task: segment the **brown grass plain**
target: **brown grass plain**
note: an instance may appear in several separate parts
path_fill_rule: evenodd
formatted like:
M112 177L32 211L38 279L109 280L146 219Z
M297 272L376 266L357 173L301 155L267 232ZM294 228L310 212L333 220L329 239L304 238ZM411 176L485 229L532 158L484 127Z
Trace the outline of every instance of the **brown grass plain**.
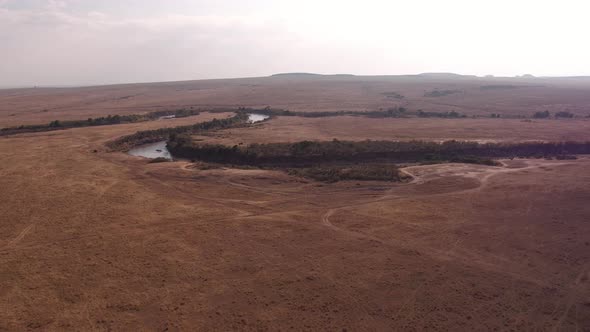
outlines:
M453 164L408 167L403 170L415 177L411 183L359 182L320 183L289 176L279 171L222 168L200 171L187 162L150 164L144 159L106 150L105 142L139 130L193 123L231 115L206 113L188 118L0 137L0 330L359 330L473 330L587 330L590 324L590 204L590 159L582 156L577 160L504 160L505 167ZM398 119L382 120L346 117L314 119L281 117L251 128L225 130L203 138L223 142L310 139L479 139L483 140L586 139L586 120L554 120L527 122L491 119ZM56 108L49 114L83 118L112 112L110 97L128 94L127 87L101 87L87 94L65 89L52 96L22 90L1 91L2 95L23 93L1 111L1 124L43 122L36 108L45 103ZM224 81L162 84L162 99L152 90L154 100L133 106L127 98L120 101L126 105L116 111L136 113L139 107L173 107L171 93L177 85L219 84L219 92L194 90L206 100L253 102L259 97L233 94L232 89L248 89L235 82L226 87ZM369 105L355 93L335 93L342 87L320 88L330 83L312 81L307 89L321 97L306 99L278 84L262 94L273 100L276 93L320 109L324 99L348 105ZM506 111L522 107L510 100ZM589 105L579 96L580 111ZM6 117L6 109L18 115Z
M272 121L258 124L252 128L242 128L219 131L193 136L195 140L202 140L207 142L228 145L273 142L294 142L306 140L339 140L360 141L368 139L375 140L423 140L430 141L465 140L483 142L561 141L590 141L590 119L545 120L521 119L493 119L485 118L469 119L389 118L376 118L341 116L339 117L309 118L297 117L278 117Z
M0 126L12 126L24 124L47 123L53 120L76 120L115 114L131 114L157 110L187 107L208 108L264 107L269 106L297 111L336 111L343 110L360 111L401 106L409 109L439 112L455 111L469 115L488 116L493 113L508 115L531 115L536 111L569 111L580 116L590 116L590 78L539 78L535 79L454 77L408 76L314 76L286 75L272 77L135 84L72 88L40 88L0 90ZM425 93L434 90L457 90L457 93L439 97L424 97ZM402 95L403 99L391 98L392 92Z

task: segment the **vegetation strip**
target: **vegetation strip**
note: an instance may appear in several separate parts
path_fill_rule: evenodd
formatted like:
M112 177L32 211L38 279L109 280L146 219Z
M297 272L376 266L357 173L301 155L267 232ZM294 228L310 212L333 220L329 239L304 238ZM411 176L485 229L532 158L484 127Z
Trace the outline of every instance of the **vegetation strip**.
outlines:
M122 137L114 141L107 143L108 147L114 150L126 150L139 145L151 143L166 140L170 140L175 141L177 135L184 134L191 134L211 130L225 129L234 127L247 125L248 113L239 111L232 117L224 119L214 119L210 121L202 122L191 125L180 126L169 128L163 128L152 130L140 131L133 134Z
M86 120L71 120L65 121L55 120L47 124L25 125L3 128L0 129L0 136L4 136L28 133L42 132L93 126L99 126L150 121L166 117L177 118L199 115L203 111L188 109L181 109L172 111L157 111L144 114L120 115L109 115L105 117L93 118L89 118ZM344 116L360 116L372 118L448 118L452 119L461 118L467 118L467 115L459 113L455 111L443 112L435 112L419 110L415 111L410 111L403 107L391 108L384 110L362 111L334 111L306 112L267 108L261 109L239 108L237 112L251 112L271 116L294 116L312 118ZM533 114L532 118L539 119L546 119L552 117L548 111L540 111ZM554 118L573 118L575 114L565 111L555 113ZM526 116L510 116L493 113L489 116L492 118L526 118ZM215 113L236 111L225 109L205 111Z
M408 111L403 108L390 109L386 111L366 111L368 112L356 111L322 112L295 112L287 110L275 109L268 107L261 109L255 109L242 107L237 110L222 110L225 112L234 111L236 116L223 120L215 119L211 121L191 125L168 128L162 128L153 130L141 131L134 134L123 137L107 144L111 149L118 150L125 150L140 145L166 140L177 135L195 133L210 130L225 129L238 126L246 125L248 114L252 113L266 115L273 117L279 116L322 117L345 116L363 116L380 118L383 117L394 117L396 118L416 116L423 117L466 117L455 112L441 113L417 111L418 112Z
M100 126L129 123L134 123L147 121L151 121L166 117L175 118L179 118L199 115L200 111L188 109L178 109L180 110L166 111L157 111L144 114L118 115L109 115L105 117L93 118L89 118L86 120L79 120L61 121L57 120L53 121L48 124L30 125L23 125L16 127L0 128L0 136L14 135L16 134L42 132L59 130L84 127Z
M397 166L392 164L364 164L362 165L349 165L345 166L335 165L326 165L314 166L306 168L292 168L287 171L290 175L305 177L318 181L327 182L334 182L346 180L367 181L383 181L400 182L410 178L405 173L401 172Z
M230 146L194 143L189 135L176 135L168 143L168 149L176 157L228 164L260 166L307 167L327 163L374 163L379 162L418 163L456 162L495 165L493 158L536 157L549 157L564 158L569 155L584 154L590 153L590 143L567 142L559 143L517 143L513 144L495 143L480 144L476 142L448 141L442 143L421 141L341 141L337 140L320 142L316 141L305 141L294 143L279 143L253 144L246 146Z
M386 110L362 111L332 111L312 112L290 111L291 110L274 109L267 107L267 108L254 111L257 113L272 116L293 116L313 118L325 117L348 116L362 116L372 118L409 118L413 117L428 118L466 118L467 116L454 111L448 112L428 112L420 110L414 111L410 111L403 107L394 108L390 108Z
M532 157L573 158L569 155L590 153L590 143L567 142L559 143L518 143L514 144L449 141L443 143L420 141L401 142L397 141L342 141L336 140L320 142L316 141L304 141L293 143L279 143L253 144L245 146L231 146L195 143L190 135L206 131L248 126L248 113L255 113L269 115L300 116L301 113L270 109L257 110L240 108L232 118L213 120L190 125L137 132L108 143L109 147L115 150L125 150L138 145L166 140L168 150L176 157L207 162L245 166L280 168L285 170L290 174L327 182L347 180L403 181L406 177L394 163L432 163L453 162L498 165L494 158ZM395 115L407 113L404 110L389 111ZM314 116L324 116L320 113Z

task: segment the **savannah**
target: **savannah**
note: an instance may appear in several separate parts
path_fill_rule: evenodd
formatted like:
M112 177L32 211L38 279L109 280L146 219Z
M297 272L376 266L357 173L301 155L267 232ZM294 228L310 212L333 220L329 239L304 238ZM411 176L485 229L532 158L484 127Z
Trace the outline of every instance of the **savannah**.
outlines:
M590 1L511 0L364 0L247 0L0 0L0 331L322 331L505 331L590 332L590 45L587 41Z
M480 89L496 83L474 78L436 78L307 77L290 75L252 80L202 81L88 88L1 90L1 123L4 128L112 116L193 109L193 115L175 118L157 118L135 122L66 128L45 127L46 131L14 133L0 137L0 194L1 328L5 330L132 330L141 325L150 330L507 330L581 330L590 325L589 237L590 159L583 154L494 157L494 165L441 161L378 162L395 168L395 177L372 177L362 170L374 160L324 162L321 168L361 169L354 177L310 178L305 165L243 165L186 158L160 162L126 153L136 144L145 144L145 139L119 147L113 143L139 132L184 128L234 117L241 112L268 112L276 107L294 112L335 112L316 117L273 115L263 121L188 131L185 135L196 145L245 146L268 143L421 141L428 142L468 141L477 144L525 144L532 142L587 142L590 119L590 80L543 81L544 87L521 88L544 107L521 108L513 89ZM408 117L368 117L361 112L406 107ZM421 91L461 86L462 92L429 99ZM466 117L446 118L412 116L418 107L426 112L457 112ZM534 118L538 109L572 112L573 118ZM386 91L399 91L405 98L391 100ZM185 92L207 86L206 93ZM337 114L350 109L357 111L352 115ZM244 82L257 82L255 87L244 87ZM334 97L324 97L326 91L333 91Z

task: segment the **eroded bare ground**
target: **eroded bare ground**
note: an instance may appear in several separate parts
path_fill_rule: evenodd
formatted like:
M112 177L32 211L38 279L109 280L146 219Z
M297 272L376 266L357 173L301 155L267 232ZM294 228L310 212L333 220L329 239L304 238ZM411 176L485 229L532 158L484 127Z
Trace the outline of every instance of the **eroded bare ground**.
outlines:
M582 330L590 325L590 204L590 159L567 161L525 160L505 161L505 167L448 164L405 168L416 180L406 184L344 182L324 185L272 171L227 169L197 170L182 162L155 164L119 153L104 153L101 148L107 139L150 124L90 128L0 139L0 269L0 330L136 330L140 325L150 330L411 330Z

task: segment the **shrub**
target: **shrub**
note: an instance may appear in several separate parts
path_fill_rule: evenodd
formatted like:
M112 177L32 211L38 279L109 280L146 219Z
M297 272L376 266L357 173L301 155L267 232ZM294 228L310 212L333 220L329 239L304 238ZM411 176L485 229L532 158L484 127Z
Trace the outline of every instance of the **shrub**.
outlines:
M533 117L538 119L549 118L550 116L550 112L548 111L541 111L534 113Z
M458 90L433 90L431 91L425 92L424 97L440 97L458 93L462 91Z
M461 156L457 157L454 157L449 160L451 162L457 163L478 164L490 166L500 166L501 164L489 158L485 158L472 156Z
M172 160L162 157L159 157L152 159L148 162L151 163L156 163L169 162Z
M555 159L560 160L576 160L577 158L576 156L572 155L559 155L555 156Z
M404 99L404 96L402 94L395 92L386 92L381 94L385 96L385 97L393 99Z
M555 114L555 118L573 118L574 116L575 115L571 113L566 111L560 111Z
M401 181L406 178L395 165L382 165L370 164L368 165L360 165L344 166L340 165L336 166L332 165L333 166L315 166L307 168L290 169L288 173L292 175L300 176L323 182L334 182L346 180L369 181L392 181L396 182Z
M409 111L403 107L397 108L390 108L386 110L360 111L339 111L333 112L329 111L315 112L297 112L293 111L267 108L259 110L245 109L240 109L241 112L257 113L272 116L296 116L313 118L324 117L347 116L364 116L372 118L394 118L417 117L452 118L467 117L454 111L450 112L425 112L421 110L415 111Z

